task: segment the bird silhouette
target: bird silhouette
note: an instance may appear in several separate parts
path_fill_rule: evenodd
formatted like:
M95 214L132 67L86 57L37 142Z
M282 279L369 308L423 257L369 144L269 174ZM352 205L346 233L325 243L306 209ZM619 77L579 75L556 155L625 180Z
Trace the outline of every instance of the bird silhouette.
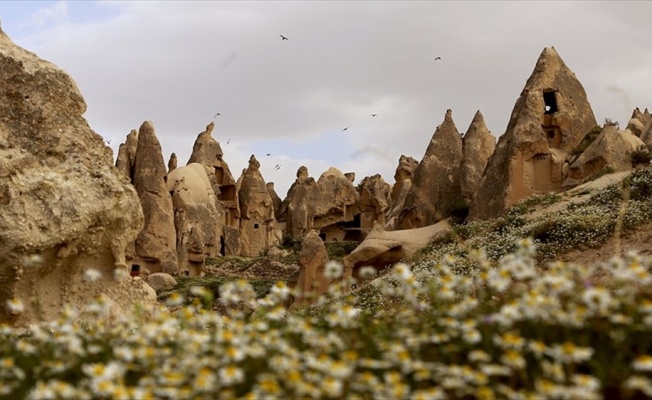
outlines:
M281 39L284 40L289 40L286 36L282 35L280 35Z
M376 114L371 114L372 117L376 117L378 115Z
M229 138L226 143L227 146L230 142L230 138Z
M279 165L278 163L275 167L275 170L279 170L281 167L280 163Z
M213 118L216 118L217 116L221 116L222 114L218 112L218 114L217 112Z
M271 156L271 154L270 153L266 153L266 156Z
M437 60L441 60L441 56L440 58L439 56L435 58L435 62Z
M348 127L344 127L346 128L342 129L342 132L347 130L350 128Z

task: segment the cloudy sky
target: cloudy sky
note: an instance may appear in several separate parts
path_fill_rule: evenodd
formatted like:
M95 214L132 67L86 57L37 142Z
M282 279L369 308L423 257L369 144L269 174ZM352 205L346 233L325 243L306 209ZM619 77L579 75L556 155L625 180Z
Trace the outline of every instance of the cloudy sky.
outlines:
M76 80L88 106L85 116L93 129L109 141L115 153L128 132L147 120L153 121L167 161L172 151L178 155L180 165L187 163L195 138L219 111L213 136L222 144L226 160L237 179L252 153L259 159L264 179L275 182L278 194L283 198L299 167L304 164L315 179L330 166L357 173L356 183L366 176L380 173L390 184L401 153L421 159L431 136L450 108L459 131L466 132L476 110L482 111L489 129L497 137L503 134L513 106L544 47L553 45L584 86L599 124L609 117L625 126L634 107L652 107L652 54L650 50L652 2L416 1L328 1L246 2L208 1L120 2L98 1L1 1L0 10L2 29L19 45L60 66Z

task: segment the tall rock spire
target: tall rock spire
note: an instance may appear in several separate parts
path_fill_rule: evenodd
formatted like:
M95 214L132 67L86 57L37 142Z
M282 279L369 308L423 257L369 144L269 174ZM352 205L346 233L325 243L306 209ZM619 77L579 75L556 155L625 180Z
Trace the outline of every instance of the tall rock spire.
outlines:
M451 110L447 110L444 120L436 129L423 158L419 163L415 171L411 186L406 198L404 207L398 218L397 229L408 229L426 226L434 223L448 216L454 205L460 199L460 169L463 157L463 148L462 139L454 123Z
M470 219L484 219L499 216L515 203L529 196L561 190L564 177L563 166L570 158L573 149L578 146L584 137L597 123L583 87L575 75L566 65L553 47L546 47L541 54L535 67L514 107L506 130L499 140L494 153L490 159L471 206Z
M460 184L462 197L467 203L471 201L486 167L489 159L495 150L496 143L496 139L487 128L482 114L478 109L463 139L463 153L464 153L461 170Z

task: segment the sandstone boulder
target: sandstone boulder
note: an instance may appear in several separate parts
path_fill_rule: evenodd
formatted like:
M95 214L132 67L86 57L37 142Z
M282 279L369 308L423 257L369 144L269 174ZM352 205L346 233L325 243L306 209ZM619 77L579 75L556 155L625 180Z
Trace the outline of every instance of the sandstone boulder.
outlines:
M147 282L156 292L172 290L177 284L177 281L171 275L164 273L153 273L148 276Z
M358 188L359 194L359 202L357 206L360 214L360 227L363 235L366 235L373 227L375 223L385 226L385 215L389 209L391 198L391 189L389 184L385 182L383 178L378 174L373 176L365 177L360 184Z
M138 193L145 218L145 223L135 242L135 253L134 262L140 269L145 268L152 272L163 272L171 274L178 274L178 268L176 246L176 235L174 221L174 213L172 199L167 187L167 172L163 158L161 147L155 133L153 124L149 121L144 121L139 130L137 148L135 157L134 176L133 183Z
M295 239L300 239L312 229L314 224L314 217L317 212L317 203L321 194L316 182L313 177L309 177L307 167L301 166L297 171L297 178L288 191L286 198L282 201L279 220L286 223L286 234Z
M635 151L645 147L643 141L628 130L620 131L613 125L605 125L599 135L591 144L570 166L567 179L564 183L564 187L572 187L582 183L583 181L607 167L609 167L615 172L632 170L631 154Z
M412 255L418 250L426 246L433 238L450 230L448 218L433 225L412 229L392 231L385 231L378 223L366 237L362 243L343 259L344 268L343 279L347 281L354 277L358 282L364 282L359 275L359 270L364 266L373 267L378 272Z
M172 153L169 160L168 161L168 174L174 170L178 167L178 159L175 153Z
M410 229L430 225L448 216L460 199L461 194L460 179L460 171L463 158L463 146L462 139L452 119L452 110L447 110L443 123L437 127L423 157L415 171L411 186L406 198L404 207L398 218L397 229Z
M471 205L469 219L487 219L501 215L511 206L524 198L534 195L558 191L562 189L563 179L563 166L571 157L572 152L591 129L597 125L595 118L584 89L575 75L566 65L553 47L548 47L543 50L532 73L514 107L506 131L500 138L479 185Z
M16 45L0 29L0 255L0 322L22 327L38 320L49 320L57 317L65 303L82 308L102 293L113 306L113 313L119 314L137 302L149 302L146 285L128 278L125 249L143 227L143 215L136 190L113 165L113 155L101 136L94 132L83 117L87 107L73 79L55 65ZM128 279L114 279L116 270ZM9 306L8 300L14 300L13 305L22 304L22 308Z
M270 196L272 200L272 206L273 204L275 219L276 217L277 221L280 215L282 201L276 192L274 187L274 183L272 182L267 182L266 185L267 191Z
M116 166L120 172L133 183L136 151L138 140L138 130L132 130L126 137L125 143L120 144L116 161Z
M329 227L333 228L337 224L354 220L354 206L359 202L359 195L352 183L351 179L346 177L338 168L331 167L320 176L317 182L319 196L317 197L316 212L313 225L316 230L323 230ZM342 235L338 240L344 240L344 236ZM337 229L337 231L342 231L342 229Z

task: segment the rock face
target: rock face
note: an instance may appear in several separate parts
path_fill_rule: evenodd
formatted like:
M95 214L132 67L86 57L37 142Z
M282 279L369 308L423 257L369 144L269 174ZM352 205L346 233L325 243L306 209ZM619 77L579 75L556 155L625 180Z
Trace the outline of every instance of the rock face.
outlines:
M57 317L65 302L81 307L100 294L107 295L115 314L139 301L151 301L144 282L130 279L114 280L114 272L117 268L126 274L125 248L136 236L143 226L143 216L136 191L126 178L113 166L112 152L104 143L103 138L92 130L83 116L87 106L75 83L63 70L14 44L0 29L0 324L25 325L38 319L48 320ZM95 281L83 279L88 268L100 272ZM24 310L8 307L10 298L22 303Z
M236 182L227 164L223 159L223 152L220 145L212 136L212 132L215 124L211 122L204 131L199 134L193 146L193 151L187 164L198 163L203 165L206 169L209 180L219 201L224 209L224 217L223 224L237 229L239 216Z
M452 110L447 110L443 123L438 126L423 157L415 171L411 187L407 195L404 207L398 218L397 229L410 229L430 225L448 216L460 198L461 194L460 181L460 172L463 156L463 146L462 139L452 119Z
M391 198L390 185L384 181L380 174L364 178L360 184L358 189L359 193L359 202L357 207L360 214L360 225L361 231L364 236L372 229L375 223L385 226L385 215L389 209Z
M505 134L501 136L480 182L470 209L469 219L486 219L498 216L520 200L529 196L561 190L564 179L563 166L570 159L572 151L596 124L595 118L583 87L574 74L566 65L553 47L548 47L543 50L532 73L514 107Z
M174 223L176 234L176 247L179 265L180 273L191 275L198 275L202 273L206 257L216 257L221 253L222 211L207 176L203 165L196 163L192 163L176 169L169 173L167 181L167 189L171 193L174 212Z
M161 272L172 274L178 274L178 267L176 249L176 234L175 230L173 204L167 185L167 172L163 158L160 144L155 133L153 124L149 121L145 121L139 129L137 149L136 151L133 183L137 191L145 218L145 223L135 242L135 255L132 270L146 268L152 273Z
M311 231L302 238L301 250L299 256L299 275L295 289L300 293L295 299L291 307L298 307L312 304L322 294L328 291L329 280L325 277L324 272L326 264L329 260L327 251L323 241L315 231Z
M176 280L171 275L164 273L154 273L149 275L147 279L147 283L157 292L161 291L170 290L174 288L177 284Z
M460 182L462 199L469 204L472 200L480 180L483 174L489 159L495 150L496 140L486 126L483 116L480 111L477 111L463 139L463 159L461 167L461 175Z
M399 162L394 176L395 182L392 187L391 194L390 209L387 211L385 229L388 230L392 230L396 229L398 218L405 205L405 200L411 187L413 175L419 163L416 159L404 155L400 155Z
M276 232L276 221L274 213L274 206L263 177L259 170L260 164L252 154L249 161L249 165L242 175L238 194L240 211L240 254L244 256L258 256L271 247L279 243Z
M571 187L581 184L584 180L592 175L601 171L606 167L610 167L614 172L621 171L626 171L632 169L631 154L635 151L645 146L642 140L628 130L620 131L613 125L605 125L599 135L591 144L570 166L564 186Z

